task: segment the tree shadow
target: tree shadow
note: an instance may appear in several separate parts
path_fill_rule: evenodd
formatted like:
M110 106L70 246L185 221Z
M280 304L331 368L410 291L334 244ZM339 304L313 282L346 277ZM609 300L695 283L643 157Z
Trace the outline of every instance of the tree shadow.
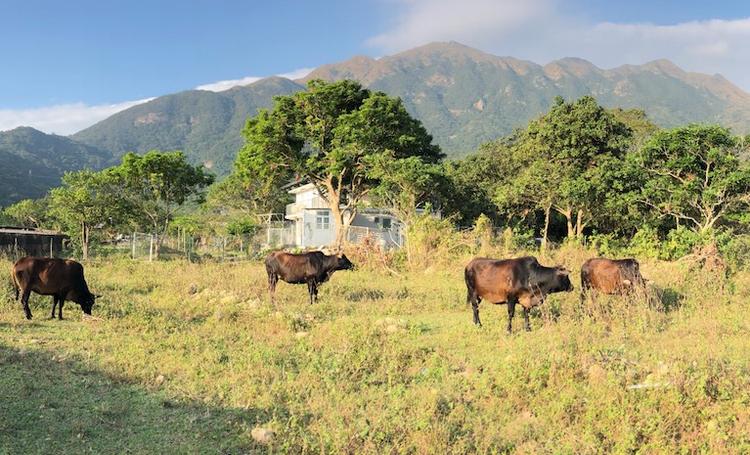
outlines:
M176 401L160 391L151 391L133 382L92 369L76 361L64 360L47 351L19 349L0 344L0 453L220 453L224 454L265 452L268 448L253 442L249 432L253 426L267 422L275 415L286 414L284 409L249 409L212 407L198 401Z

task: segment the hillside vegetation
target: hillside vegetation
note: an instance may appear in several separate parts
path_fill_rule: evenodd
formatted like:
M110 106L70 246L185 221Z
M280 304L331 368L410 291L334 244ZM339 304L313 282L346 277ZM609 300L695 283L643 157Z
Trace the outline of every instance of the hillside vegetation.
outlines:
M359 271L337 273L321 289L320 304L309 306L304 286L279 285L276 308L267 303L265 271L259 262L233 264L143 263L112 259L86 264L91 289L105 295L94 308L95 319L83 319L77 305L67 302L65 321L47 320L51 305L49 298L32 297L35 320L25 322L20 306L10 301L10 291L0 295L0 401L0 453L132 453L152 452L199 453L547 453L656 452L742 453L750 450L748 395L750 383L747 361L750 273L740 272L726 280L689 262L642 261L643 275L652 280L662 303L649 307L642 299L604 298L580 312L577 292L552 295L532 319L533 331L505 335L506 307L481 304L484 328L473 327L461 270L470 256L443 258L422 270L389 275L358 258ZM562 263L574 271L576 288L581 263L594 252L565 247L539 259L546 264ZM251 433L257 426L276 432L268 446L256 442Z
M737 133L747 133L750 119L750 96L721 77L686 72L667 60L661 60L639 65L627 65L609 70L601 69L584 60L571 58L554 61L544 66L514 58L493 56L459 43L434 43L380 59L359 56L343 62L321 66L303 79L295 82L275 77L223 92L189 91L161 97L147 103L130 108L72 136L75 140L121 154L128 151L166 150L183 149L195 163L208 162L221 176L230 170L232 158L242 143L240 133L245 121L261 108L272 107L272 96L289 94L302 90L307 81L318 78L330 81L348 79L359 80L365 87L402 98L409 113L421 121L448 157L464 156L483 143L504 136L550 108L556 96L573 99L590 94L606 107L638 108L644 110L654 122L663 127L671 127L694 122L718 123L735 129Z
M63 174L69 171L77 171L85 168L100 169L112 163L112 156L98 148L79 143L66 137L46 134L32 128L23 127L0 133L0 207L8 205L22 199L42 197L51 188L59 185Z

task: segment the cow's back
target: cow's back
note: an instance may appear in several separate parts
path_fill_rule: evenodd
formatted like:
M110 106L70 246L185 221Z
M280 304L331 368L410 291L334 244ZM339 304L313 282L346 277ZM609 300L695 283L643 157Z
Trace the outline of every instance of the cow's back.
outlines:
M481 298L493 303L500 303L507 302L508 298L514 297L523 291L527 265L536 260L531 257L524 258L500 260L485 258L475 258L466 266L465 273L468 286L470 279L475 293Z
M65 294L72 290L89 292L83 274L83 266L75 261L52 258L26 257L16 262L13 267L13 272L18 286L24 289L28 288L40 294L56 294L61 293Z
M626 280L633 283L635 277L634 273L640 276L638 271L637 262L631 259L617 260L613 260L605 258L594 258L586 261L583 265L581 271L581 279L582 289L586 289L591 288L609 294L614 294L622 291L624 287L627 287Z
M282 251L277 251L269 255L266 259L266 268L269 273L275 273L283 280L290 283L303 283L308 278L316 275L320 265L322 253L318 252L314 252L298 254L287 253Z

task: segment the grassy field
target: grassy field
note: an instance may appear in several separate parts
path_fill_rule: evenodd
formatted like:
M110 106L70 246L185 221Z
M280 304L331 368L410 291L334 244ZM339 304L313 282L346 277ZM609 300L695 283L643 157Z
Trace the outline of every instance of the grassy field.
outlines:
M105 295L94 308L95 319L84 319L77 304L66 303L64 321L48 320L52 298L33 296L34 321L24 321L21 306L12 301L9 287L0 296L0 453L506 453L614 453L750 452L750 274L737 274L726 282L711 273L695 272L688 263L643 262L641 271L658 286L665 305L650 309L642 300L598 299L590 316L578 310L578 292L552 296L532 320L533 332L522 332L522 318L517 313L513 335L505 334L506 307L482 304L483 329L473 327L461 272L467 257L455 262L397 276L364 268L351 272L339 272L321 288L319 305L307 305L306 287L280 284L276 308L269 305L261 263L224 264L148 263L119 260L88 263L86 276L93 291ZM584 252L561 252L543 262L563 262L577 274ZM260 444L251 437L255 427L270 429L276 434L269 444Z

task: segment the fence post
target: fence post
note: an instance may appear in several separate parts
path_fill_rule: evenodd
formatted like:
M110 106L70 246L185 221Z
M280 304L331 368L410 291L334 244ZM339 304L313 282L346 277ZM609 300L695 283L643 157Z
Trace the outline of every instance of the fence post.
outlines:
M134 261L136 258L136 233L134 230L131 240L131 256Z
M50 258L54 257L53 254L53 237L50 237Z
M152 262L153 260L153 255L154 239L153 234L150 234L149 253L149 262Z

